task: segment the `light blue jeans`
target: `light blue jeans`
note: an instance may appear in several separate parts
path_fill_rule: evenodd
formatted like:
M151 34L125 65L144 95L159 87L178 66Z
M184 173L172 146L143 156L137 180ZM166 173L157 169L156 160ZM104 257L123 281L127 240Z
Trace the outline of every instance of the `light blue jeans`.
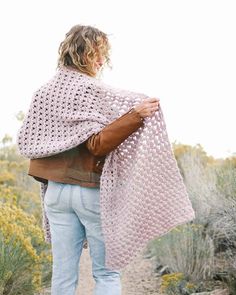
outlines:
M93 295L121 295L121 289L120 272L118 271L105 268L105 248L101 225L100 212L100 192L99 188L95 188L83 187L78 185L66 184L50 181L49 180L44 203L46 213L49 220L51 234L53 262L51 286L51 295L74 295L77 288L78 280L79 262L83 246L84 239L87 238L89 246L92 263L92 269L93 277L96 283Z

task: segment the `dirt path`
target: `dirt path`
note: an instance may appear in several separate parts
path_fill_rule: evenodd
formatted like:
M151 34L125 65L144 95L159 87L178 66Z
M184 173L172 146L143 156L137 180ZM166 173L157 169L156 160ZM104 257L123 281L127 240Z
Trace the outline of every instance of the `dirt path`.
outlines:
M144 259L141 254L140 256L122 271L122 295L147 295L160 294L156 291L159 289L160 281L153 272L154 267L152 259ZM76 295L92 295L92 291L94 287L94 281L92 277L91 266L91 261L89 255L89 248L83 251L81 258L79 283Z
M122 295L159 295L158 290L160 286L160 279L156 277L153 271L154 267L154 263L153 260L144 258L141 253L135 260L122 271ZM89 254L89 248L85 250L84 248L81 256L79 282L76 295L92 295L93 289L95 284L92 275L91 266L91 262ZM47 289L39 295L49 295L51 290Z

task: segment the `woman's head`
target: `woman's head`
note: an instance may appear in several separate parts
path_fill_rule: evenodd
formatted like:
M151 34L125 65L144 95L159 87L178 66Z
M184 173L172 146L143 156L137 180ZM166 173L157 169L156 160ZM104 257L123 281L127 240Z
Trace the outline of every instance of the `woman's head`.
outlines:
M107 34L104 33L96 28L89 26L77 25L72 27L65 37L64 41L61 42L59 49L59 53L58 66L69 66L74 68L82 72L94 77L102 66L110 63L109 54L110 46Z

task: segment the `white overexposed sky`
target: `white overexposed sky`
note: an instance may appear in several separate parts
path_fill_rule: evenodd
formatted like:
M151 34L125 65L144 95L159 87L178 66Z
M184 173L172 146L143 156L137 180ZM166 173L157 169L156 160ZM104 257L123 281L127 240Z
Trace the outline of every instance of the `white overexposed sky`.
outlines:
M33 92L55 73L59 46L67 31L75 24L92 25L109 34L112 47L111 56L113 69L104 71L103 80L111 85L145 93L152 97L160 98L170 140L192 145L200 143L209 155L217 157L226 157L236 152L235 123L236 87L236 1L222 0L164 0L138 0L100 1L50 0L31 1L27 0L16 1L8 0L0 3L1 69L0 97L1 101L0 114L0 139L7 133L14 137L20 125L14 116L21 110L27 112Z

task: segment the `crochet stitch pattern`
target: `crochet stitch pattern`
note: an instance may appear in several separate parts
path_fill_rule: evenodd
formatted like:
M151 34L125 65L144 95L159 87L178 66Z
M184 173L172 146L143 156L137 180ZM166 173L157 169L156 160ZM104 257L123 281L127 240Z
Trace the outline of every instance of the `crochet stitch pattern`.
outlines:
M119 270L131 262L150 240L162 236L178 225L191 221L196 217L171 147L161 106L153 116L144 118L144 125L132 134L114 150L106 156L100 182L100 197L101 219L106 251L106 267ZM17 143L21 154L28 159L45 157L62 152L77 146L86 140L92 135L102 130L105 126L113 121L148 97L144 94L115 88L87 75L62 66L51 79L33 94L31 105L17 136ZM43 226L46 242L51 243L50 225L44 207L44 196L48 186L41 184L41 201L43 217Z

